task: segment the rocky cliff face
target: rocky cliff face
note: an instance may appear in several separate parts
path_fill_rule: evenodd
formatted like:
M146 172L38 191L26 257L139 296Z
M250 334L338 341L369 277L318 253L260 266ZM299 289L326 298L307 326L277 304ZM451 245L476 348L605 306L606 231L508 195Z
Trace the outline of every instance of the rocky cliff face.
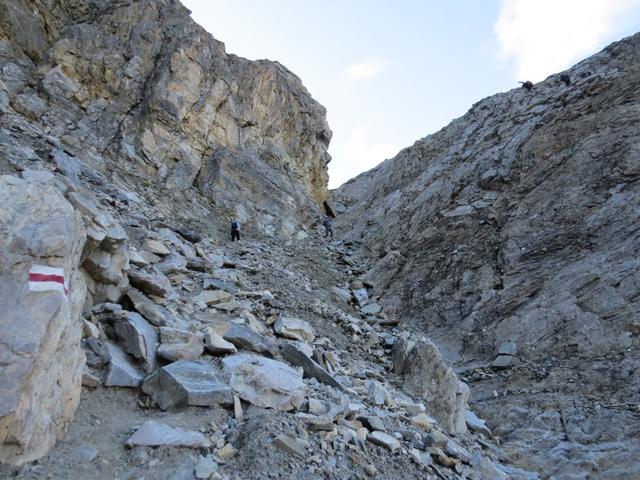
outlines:
M78 162L130 188L144 180L168 196L194 185L227 215L254 222L263 230L293 233L305 216L326 198L328 144L332 135L325 119L325 109L311 98L298 77L277 62L261 61L253 62L225 53L224 46L190 19L187 10L176 0L121 2L88 1L0 1L0 90L5 110L39 126L46 134L59 139L60 146Z
M640 156L640 33L617 43L566 71L572 82L567 86L555 74L529 91L517 89L482 100L444 129L419 141L376 168L346 183L335 194L349 208L337 225L353 240L364 244L363 257L369 262L365 276L381 291L380 302L414 328L428 333L471 383L473 404L496 425L514 460L557 478L632 478L638 476L637 424L639 399L640 328L637 315L640 304L638 245Z

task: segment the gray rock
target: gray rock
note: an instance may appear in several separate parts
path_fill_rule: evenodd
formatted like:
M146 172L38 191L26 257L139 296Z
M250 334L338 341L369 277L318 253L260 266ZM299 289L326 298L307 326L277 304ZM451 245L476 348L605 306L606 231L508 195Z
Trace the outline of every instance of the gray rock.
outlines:
M84 361L81 346L82 324L80 318L86 290L84 278L79 269L85 233L81 219L55 187L10 176L0 176L0 307L0 406L0 462L18 465L45 455L71 422L80 398L81 382ZM34 276L39 273L54 274L57 281L42 281Z
M234 283L220 279L214 278L209 278L204 280L203 285L203 289L208 290L206 289L215 290L222 290L227 292L231 294L234 294L238 292L238 288Z
M192 298L194 302L203 302L209 305L214 305L228 302L233 298L230 294L223 290L204 290L199 294Z
M432 458L429 454L413 448L409 452L412 458L418 465L425 466L429 466L433 464Z
M218 404L233 405L233 398L231 390L226 384L222 383L216 371L208 363L182 360L161 368L157 372L146 378L142 386L142 391L152 397L162 410L166 410L167 408L191 405L196 406L210 406Z
M160 336L161 344L158 348L157 353L160 357L164 358L170 361L185 360L196 360L201 356L204 351L204 344L203 335L199 333L195 333L170 327L160 327Z
M366 427L373 431L387 431L383 421L380 417L373 415L363 415L357 417Z
M251 328L231 322L227 322L216 326L216 332L227 341L240 348L272 356L277 352L277 347L274 341L268 338L255 333Z
M153 447L168 446L192 448L207 448L211 446L211 442L201 433L170 426L153 420L148 420L126 441L125 445L130 448L137 446L144 446Z
M162 274L151 274L140 271L133 270L128 273L130 284L144 293L161 297L167 297L172 291L171 284L167 277Z
M375 431L367 434L367 440L377 445L382 446L388 449L389 451L394 452L401 447L399 440L392 436L388 434L381 431Z
M471 455L468 450L463 447L453 440L449 439L444 449L445 453L450 456L460 459L463 462L468 464L471 460Z
M365 385L370 401L375 405L381 406L386 403L389 396L389 393L385 387L379 382L375 380L366 380Z
M336 379L317 363L305 354L297 345L290 343L283 343L280 347L284 359L295 366L302 367L305 377L310 378L315 378L319 381L335 388L343 390L342 386Z
M465 411L465 417L467 425L470 430L484 435L489 438L493 437L491 430L486 426L486 422L478 417L476 414L469 410Z
M96 459L98 455L98 450L88 445L81 445L75 448L74 447L72 454L75 459L79 462L85 463L89 463Z
M270 408L287 411L301 406L304 396L304 383L300 374L290 367L283 363L263 357L249 354L237 354L223 359L224 373L230 376L229 384L235 393L242 399L259 407Z
M382 310L380 306L376 303L371 303L361 307L361 312L367 315L373 315L378 314Z
M351 293L347 289L336 287L332 287L331 290L335 295L343 301L347 303L351 301Z
M209 352L215 354L228 354L237 353L237 349L232 343L228 342L223 338L219 335L213 331L210 331L206 333L205 332L204 337L205 349Z
M281 317L274 323L274 329L277 335L296 340L308 342L312 342L316 336L313 327L307 322L299 319L288 317Z
M460 434L466 431L466 424L465 415L469 393L468 387L458 379L455 373L443 360L437 347L429 340L423 337L412 337L404 334L394 346L392 356L394 372L403 376L403 390L411 395L418 396L424 399L431 415L451 434Z
M213 473L217 472L218 465L211 455L206 456L200 456L196 464L194 474L197 479L209 479Z
M503 342L500 346L498 350L498 355L510 355L515 356L517 353L517 347L515 343L511 341L506 341L508 342Z
M135 358L143 360L145 369L148 373L156 367L156 353L158 340L156 332L150 324L140 315L134 312L125 312L123 318L115 324L115 330L122 344L123 350L131 355Z
M135 309L151 323L157 327L166 325L171 316L162 306L158 305L147 297L141 292L131 287L127 291L127 296L131 301Z
M299 458L305 458L307 455L305 447L302 441L295 437L285 434L281 434L273 440L274 445L285 452L298 457Z
M502 369L510 367L513 362L514 358L513 356L509 355L498 355L491 364L491 367L499 369Z
M364 287L359 289L353 291L353 293L354 298L355 298L358 305L362 307L368 303L369 299L367 291Z
M179 254L174 252L167 256L155 266L159 271L166 275L177 273L185 272L187 268L187 260Z
M133 388L137 387L142 383L143 377L142 373L136 369L119 347L108 341L107 344L110 356L109 368L103 384L108 387L129 387Z

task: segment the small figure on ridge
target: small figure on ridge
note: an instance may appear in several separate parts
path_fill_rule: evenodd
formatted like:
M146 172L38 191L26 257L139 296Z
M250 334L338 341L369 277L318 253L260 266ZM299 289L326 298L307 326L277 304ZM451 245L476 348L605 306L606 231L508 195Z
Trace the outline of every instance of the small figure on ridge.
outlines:
M232 242L236 240L239 241L240 239L240 224L238 220L236 218L231 224L231 238Z

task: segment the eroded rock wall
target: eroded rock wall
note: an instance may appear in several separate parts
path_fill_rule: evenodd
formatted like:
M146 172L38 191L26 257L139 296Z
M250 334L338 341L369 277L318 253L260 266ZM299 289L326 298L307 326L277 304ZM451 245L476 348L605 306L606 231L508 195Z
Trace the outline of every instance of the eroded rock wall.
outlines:
M442 130L419 141L376 168L341 186L335 196L349 208L337 223L337 229L350 232L348 238L363 242L369 263L367 276L382 293L381 304L402 317L405 323L430 335L450 361L455 361L460 372L477 381L471 392L483 414L498 424L507 419L510 426L503 429L504 437L527 452L520 461L553 475L587 475L599 471L622 472L628 477L639 474L628 460L638 437L626 428L640 399L637 366L640 355L638 312L640 305L640 262L638 252L640 149L640 38L638 34L621 41L568 70L569 86L555 74L528 91L521 88L484 99ZM515 368L497 375L486 370L507 340L515 342L518 352L499 359ZM600 467L587 466L589 461L599 462ZM544 432L530 428L543 425Z
M254 62L225 53L224 46L189 18L189 12L179 2L170 0L126 2L17 0L0 2L3 19L0 23L0 75L12 110L44 127L49 134L56 137L85 164L101 172L116 173L130 183L151 182L168 195L196 184L202 193L232 216L253 221L262 228L289 233L326 198L328 144L332 135L325 118L325 109L312 99L297 76L278 63L264 60Z

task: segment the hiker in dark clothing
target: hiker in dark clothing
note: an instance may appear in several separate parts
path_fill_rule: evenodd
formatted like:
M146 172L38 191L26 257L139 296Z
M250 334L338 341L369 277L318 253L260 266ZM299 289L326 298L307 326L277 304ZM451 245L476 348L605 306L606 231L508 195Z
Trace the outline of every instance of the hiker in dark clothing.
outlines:
M570 76L567 74L561 74L560 77L560 81L565 83L566 86L569 86L571 82Z
M532 91L531 90L533 87L533 83L530 81L527 81L523 82L518 82L522 84L522 88L524 88L528 91Z
M234 220L231 225L231 238L232 242L236 240L239 241L240 239L240 224L238 220Z
M322 224L325 228L325 239L326 237L330 237L333 239L332 221L331 217L327 215L324 219Z

